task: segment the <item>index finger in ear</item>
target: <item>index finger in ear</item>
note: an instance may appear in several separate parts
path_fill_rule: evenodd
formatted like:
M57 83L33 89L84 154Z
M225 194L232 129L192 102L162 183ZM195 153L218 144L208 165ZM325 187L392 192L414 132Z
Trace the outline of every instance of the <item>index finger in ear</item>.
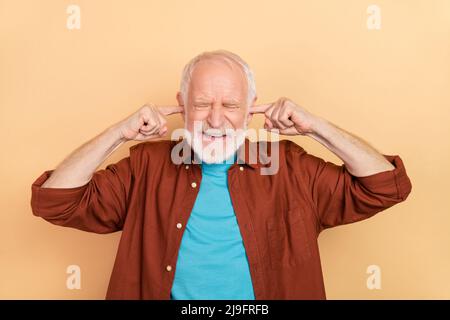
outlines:
M272 103L268 103L270 104L262 104L251 107L249 111L251 113L263 113L272 106Z
M156 109L164 115L169 115L177 113L180 113L184 111L184 108L180 106L162 106L164 107L159 107Z

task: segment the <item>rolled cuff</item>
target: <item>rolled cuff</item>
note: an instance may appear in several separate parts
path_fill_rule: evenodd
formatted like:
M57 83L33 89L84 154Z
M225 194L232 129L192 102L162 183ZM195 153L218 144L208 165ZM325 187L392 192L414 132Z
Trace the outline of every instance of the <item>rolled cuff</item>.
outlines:
M396 169L381 172L371 175L363 177L355 177L359 183L372 192L382 194L386 194L394 196L398 199L405 200L411 191L412 189L412 185L407 173L402 159L397 155L386 155L382 154Z
M43 188L42 185L50 176L54 170L47 170L42 174L33 182L32 187L31 203L32 211L35 216L46 217L51 217L58 218L65 213L75 204L79 202L88 186L89 182L82 186L67 188ZM57 216L54 216L56 212Z

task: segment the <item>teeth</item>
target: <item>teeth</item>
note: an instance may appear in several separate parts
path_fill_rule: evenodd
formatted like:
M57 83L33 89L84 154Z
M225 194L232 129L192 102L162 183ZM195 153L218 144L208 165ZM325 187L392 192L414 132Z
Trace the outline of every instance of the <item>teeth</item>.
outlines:
M221 137L225 135L221 130L210 130L212 129L205 131L204 134L208 136L217 137Z

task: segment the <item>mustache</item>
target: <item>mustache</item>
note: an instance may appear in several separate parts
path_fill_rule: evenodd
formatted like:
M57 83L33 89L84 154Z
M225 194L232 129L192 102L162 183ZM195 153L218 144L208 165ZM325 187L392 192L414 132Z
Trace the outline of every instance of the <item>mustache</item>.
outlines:
M186 117L185 119L184 128L184 137L188 140L189 144L195 144L196 141L203 140L201 136L206 139L213 142L216 140L213 139L218 139L217 141L221 141L222 139L226 139L226 141L236 140L239 144L241 140L243 141L247 134L248 126L246 122L243 123L243 128L238 128L236 129L232 127L231 123L224 121L220 127L215 127L211 126L207 120L193 120L189 121Z
M232 128L217 128L205 127L207 128L203 128L202 132L207 135L212 136L222 136L233 133L236 131Z
M230 124L225 124L219 127L211 127L207 121L196 121L194 122L193 131L196 133L201 133L205 134L209 136L218 136L231 135L236 133L237 132L247 130L246 125L244 125L244 128L238 129L233 128Z

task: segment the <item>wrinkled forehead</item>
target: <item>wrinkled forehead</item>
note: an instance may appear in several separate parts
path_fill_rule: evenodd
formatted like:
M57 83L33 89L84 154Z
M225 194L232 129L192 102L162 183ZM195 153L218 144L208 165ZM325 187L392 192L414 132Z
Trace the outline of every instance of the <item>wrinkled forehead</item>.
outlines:
M230 99L243 101L246 99L247 91L247 82L245 74L241 67L234 62L218 58L210 58L198 61L193 70L190 81L189 90L189 96L191 101L198 99L208 100L215 99Z

